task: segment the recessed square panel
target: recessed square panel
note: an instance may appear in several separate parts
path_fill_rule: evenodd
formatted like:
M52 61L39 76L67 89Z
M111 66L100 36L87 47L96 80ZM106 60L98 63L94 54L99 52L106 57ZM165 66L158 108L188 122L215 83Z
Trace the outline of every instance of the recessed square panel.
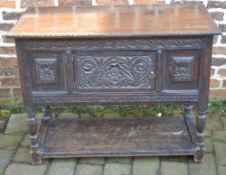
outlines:
M36 59L35 62L37 74L37 79L39 84L52 83L56 83L56 73L57 65L56 58L43 59L39 58L41 59Z
M32 87L33 91L39 92L64 91L65 89L64 85L65 83L65 75L63 63L63 58L62 54L57 52L55 53L51 52L33 51L29 53L29 60L31 65L32 71Z
M175 56L173 57L172 58L171 69L171 73L172 81L175 82L192 82L193 75L193 71L194 57L192 56Z
M170 51L166 51L163 55L163 68L162 85L161 85L163 90L175 90L179 92L181 90L198 90L199 72L201 56L201 50L168 50Z

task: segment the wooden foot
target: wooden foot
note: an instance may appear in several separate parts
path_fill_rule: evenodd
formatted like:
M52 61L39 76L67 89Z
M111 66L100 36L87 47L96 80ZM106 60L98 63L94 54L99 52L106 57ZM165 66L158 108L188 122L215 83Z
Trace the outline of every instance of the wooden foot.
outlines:
M31 149L30 153L31 159L31 163L34 165L38 165L42 164L42 162L40 154L35 151L34 153Z
M195 163L199 163L199 164L203 163L204 152L204 148L199 146L198 147L197 145L196 150L194 157L194 161Z

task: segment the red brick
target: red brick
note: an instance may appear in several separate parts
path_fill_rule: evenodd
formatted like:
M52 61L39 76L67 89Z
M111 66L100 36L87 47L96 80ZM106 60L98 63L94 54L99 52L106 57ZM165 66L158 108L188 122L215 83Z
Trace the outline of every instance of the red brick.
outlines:
M226 2L218 1L208 1L207 8L226 8Z
M6 66L4 67L8 66L10 67L17 66L18 65L17 58L1 58L0 56L0 67Z
M213 54L217 54L215 55L220 54L226 55L226 47L213 47Z
M215 79L211 79L210 83L210 87L213 88L218 88L220 85L220 81Z
M226 80L223 80L223 86L225 89L226 85Z
M226 69L221 69L218 71L218 75L219 73L222 77L226 77Z
M9 46L11 47L2 46L1 48L0 46L0 54L16 54L16 50L15 47L11 46L13 47Z
M92 5L92 0L58 0L59 4L59 6L67 6L74 5L81 6L85 5L86 6L87 5L91 6L89 5Z
M18 67L13 66L15 67L10 67L6 66L8 67L0 67L0 76L19 76L18 71Z
M1 84L2 87L6 87L7 85L7 87L10 86L20 86L19 77L2 77L0 78Z
M124 0L96 0L98 6L99 5L119 5L128 4L128 1Z
M226 42L226 35L222 35L221 42L221 43L225 44Z
M54 0L38 0L38 2L37 4L37 0L22 0L20 5L21 5L22 8L33 7L36 5L43 6L54 6Z
M2 97L5 96L3 97L11 95L10 88L2 88L1 86L0 91L0 97Z
M210 13L212 17L212 18L216 20L221 21L224 19L224 13L222 12L212 12Z
M0 23L0 31L8 31L15 25L13 24L9 23L11 24L7 23Z
M210 99L214 98L218 98L222 99L226 98L226 89L214 89L210 90L209 98L212 98Z
M2 37L3 42L8 43L15 43L15 39L14 38L10 38L3 36Z
M134 0L134 4L164 4L165 2L165 0Z
M219 28L220 28L222 32L226 32L226 24L219 24Z
M211 68L211 76L214 75L215 71L215 69Z
M23 13L24 12L7 12L3 11L2 15L4 20L18 20Z
M212 61L212 65L215 66L220 66L226 64L226 58L214 58L213 56Z
M213 42L215 45L218 39L218 36L216 34L213 38Z
M16 1L14 0L0 0L0 8L16 8Z
M13 88L13 96L16 98L22 98L22 94L21 89L20 87L16 88ZM22 102L22 99L21 100Z

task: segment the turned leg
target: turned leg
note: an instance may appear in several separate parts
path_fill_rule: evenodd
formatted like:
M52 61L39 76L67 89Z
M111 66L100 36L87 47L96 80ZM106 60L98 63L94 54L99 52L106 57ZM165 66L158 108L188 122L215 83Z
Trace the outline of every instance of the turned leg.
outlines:
M191 105L186 105L184 109L184 115L186 122L193 120L193 115L194 117L193 113L192 108L193 110L193 106Z
M49 106L45 106L43 109L43 112L42 123L48 123L51 118L51 114L50 107Z
M30 108L30 110L27 110L28 120L27 118L28 122L28 131L30 139L30 148L31 160L32 164L41 164L41 159L39 151L38 135L37 124L37 120L35 116L35 113L34 108Z
M206 120L206 111L204 111L198 110L198 115L196 119L196 150L194 158L194 161L198 163L202 163L204 154L204 132Z

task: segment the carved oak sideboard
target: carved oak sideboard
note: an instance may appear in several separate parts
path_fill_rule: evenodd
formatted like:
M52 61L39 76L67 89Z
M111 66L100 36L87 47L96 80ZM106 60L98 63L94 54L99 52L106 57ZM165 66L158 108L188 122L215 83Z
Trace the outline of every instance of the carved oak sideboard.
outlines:
M206 113L208 106L208 100L211 58L213 35L220 33L218 29L203 5L184 5L128 6L93 7L53 7L28 9L16 25L7 35L16 39L16 45L24 103L24 108L28 115L28 125L31 143L31 153L32 163L39 164L42 158L102 156L134 156L193 155L196 162L202 162L204 146L204 133ZM174 103L185 106L184 117L174 117L123 119L67 119L55 120L51 118L50 105L74 104L147 104ZM39 104L45 107L40 129L37 128L37 121L34 110ZM193 115L192 109L193 105L197 106L197 117Z

